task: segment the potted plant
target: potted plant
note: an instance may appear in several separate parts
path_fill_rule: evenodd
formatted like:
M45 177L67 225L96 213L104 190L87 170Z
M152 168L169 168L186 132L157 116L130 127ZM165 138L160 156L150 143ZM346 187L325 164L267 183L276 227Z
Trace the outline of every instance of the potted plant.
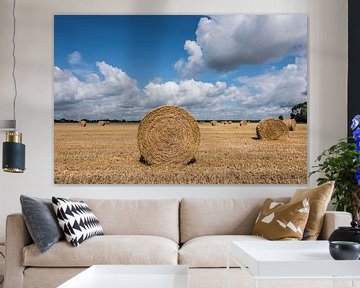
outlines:
M354 139L356 141L346 141L349 139L341 139L338 143L323 151L316 159L317 165L313 166L314 170L310 172L310 176L318 172L320 177L316 180L319 185L329 181L335 181L334 192L332 196L333 202L337 211L347 211L352 213L354 220L360 223L360 141L360 115L356 115L352 121L351 129L353 130L353 136L350 140Z

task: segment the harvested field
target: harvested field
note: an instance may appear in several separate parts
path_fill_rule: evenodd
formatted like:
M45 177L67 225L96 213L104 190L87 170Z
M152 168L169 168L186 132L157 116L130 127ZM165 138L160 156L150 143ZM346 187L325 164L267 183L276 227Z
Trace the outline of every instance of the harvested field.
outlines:
M85 129L76 124L55 123L54 128L54 161L55 171L54 176L56 184L302 184L307 183L307 124L297 124L296 130L289 133L289 137L273 141L261 141L256 139L256 129L257 123L250 123L246 126L240 128L239 123L212 126L210 122L199 124L201 137L197 161L191 165L173 166L147 166L140 162L140 154L137 144L137 134L138 124L113 124L102 127L96 124L88 123Z

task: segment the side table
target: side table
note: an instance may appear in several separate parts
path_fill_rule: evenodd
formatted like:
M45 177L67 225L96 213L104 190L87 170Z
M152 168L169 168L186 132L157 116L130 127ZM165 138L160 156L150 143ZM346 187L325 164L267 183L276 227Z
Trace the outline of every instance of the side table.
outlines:
M246 271L249 279L247 287L259 288L264 286L267 287L291 287L295 288L312 287L333 287L360 288L360 260L352 260L336 261L331 258L328 248L328 241L290 241L242 242L238 241L232 243L230 248L227 267L229 272L229 265L230 259L233 259L240 267ZM228 280L228 287L230 286Z

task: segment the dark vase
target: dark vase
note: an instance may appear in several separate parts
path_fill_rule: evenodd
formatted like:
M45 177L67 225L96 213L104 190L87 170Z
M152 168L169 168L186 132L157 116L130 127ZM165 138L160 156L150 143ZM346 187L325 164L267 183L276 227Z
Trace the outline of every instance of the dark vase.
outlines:
M329 242L334 241L341 241L356 242L360 244L360 226L354 221L352 221L350 227L340 227L337 229L333 231L329 238Z
M329 250L332 257L336 260L358 260L360 256L360 244L356 242L338 241L332 241L329 246Z

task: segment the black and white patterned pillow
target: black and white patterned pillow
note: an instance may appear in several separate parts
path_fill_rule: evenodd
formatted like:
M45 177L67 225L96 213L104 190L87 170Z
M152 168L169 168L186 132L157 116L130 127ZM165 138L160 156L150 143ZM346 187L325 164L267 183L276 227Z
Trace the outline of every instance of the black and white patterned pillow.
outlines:
M58 220L60 226L63 230L67 241L75 246L78 246L87 239L99 235L104 235L103 230L101 226L99 221L91 210L86 203L82 202L77 202L73 201L63 198L56 197L52 197L52 201L56 216Z

